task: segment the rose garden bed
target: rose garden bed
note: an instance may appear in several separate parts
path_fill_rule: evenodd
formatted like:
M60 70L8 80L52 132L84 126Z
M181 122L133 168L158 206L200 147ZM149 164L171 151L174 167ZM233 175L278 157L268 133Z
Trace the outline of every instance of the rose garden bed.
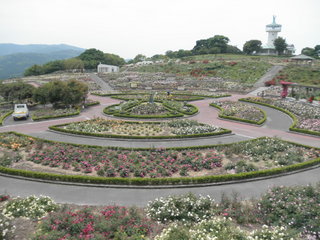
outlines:
M194 137L211 136L224 134L232 132L229 130L223 129L218 127L200 123L194 120L174 120L167 122L141 122L114 120L108 120L100 118L95 119L53 126L50 127L51 130L75 134L113 138L134 138L139 139L147 138L151 139L184 138Z
M273 98L250 97L248 98L241 99L241 101L251 102L275 108L286 113L293 119L293 123L289 130L294 131L320 136L320 107L311 105L311 104L293 101L282 100Z
M211 177L218 177L212 181L233 179L232 175L236 178L250 177L251 172L255 177L267 170L286 168L293 170L302 164L311 165L319 163L320 150L303 146L273 138L265 138L224 145L174 149L117 149L50 142L14 133L2 133L0 143L1 152L0 157L0 170L6 173L22 175L29 175L36 177L54 179L60 179L64 181L77 181L104 182L102 181L124 184L119 178L131 179L132 184L139 183L139 179L145 179L147 184L152 184L151 179L163 179L162 183L179 182L177 178L188 176L191 182L209 182ZM87 179L83 178L78 174L92 177ZM30 170L40 172L31 174ZM106 177L99 179L92 176ZM12 169L11 173L8 167Z
M266 113L262 110L254 106L253 106L239 102L227 101L214 101L209 105L215 107L221 110L219 117L227 119L255 124L259 125L263 124L266 120Z
M9 198L0 203L0 239L10 240L15 239L29 239L36 240L53 239L85 239L89 240L108 239L164 240L181 239L240 239L244 240L263 239L267 240L272 239L294 240L311 239L320 239L320 227L316 219L319 214L320 192L320 185L313 186L293 187L274 187L257 199L241 201L237 195L230 197L223 195L220 200L214 199L209 196L198 196L190 193L182 195L172 195L151 200L146 207L127 207L115 205L109 206L83 206L67 204L57 204L51 198L43 196L38 197L32 196L24 198Z

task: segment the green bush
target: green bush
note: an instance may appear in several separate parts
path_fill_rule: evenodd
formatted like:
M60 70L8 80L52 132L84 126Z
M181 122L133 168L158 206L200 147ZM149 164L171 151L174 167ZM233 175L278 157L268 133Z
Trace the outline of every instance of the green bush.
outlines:
M186 194L178 196L171 196L164 198L155 199L155 200L148 203L147 210L147 214L150 218L154 220L162 223L179 221L186 222L198 222L204 219L208 219L211 215L215 205L213 200L209 196L205 197L202 196L198 197L191 193Z
M38 230L33 240L37 240L52 239L50 240L63 239L66 237L71 240L84 239L118 239L139 240L146 239L152 231L152 222L145 218L142 213L135 208L128 208L116 206L108 206L99 211L92 208L86 207L79 210L74 210L66 207L56 212L51 214L39 224Z
M23 199L18 198L10 200L5 206L2 212L4 215L10 218L26 217L35 220L39 219L46 215L46 214L55 210L59 207L48 197L40 196L41 197L31 196Z
M320 186L319 184L315 187L310 186L292 187L275 187L269 190L268 193L264 194L259 202L259 207L261 210L262 218L267 224L276 225L285 225L299 230L306 235L312 235L316 239L320 238Z

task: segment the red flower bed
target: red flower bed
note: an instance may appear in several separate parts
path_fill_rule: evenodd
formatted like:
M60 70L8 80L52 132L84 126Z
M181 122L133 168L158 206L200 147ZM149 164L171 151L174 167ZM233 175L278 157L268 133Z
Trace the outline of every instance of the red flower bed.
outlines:
M117 236L117 239L135 239L142 238L142 236L148 236L152 231L152 224L151 220L147 219L135 208L128 208L116 206L108 206L97 212L92 208L86 208L76 211L69 209L65 210L61 210L58 212L50 213L48 217L44 218L40 225L39 230L36 235L35 240L54 239L64 240L65 239L113 239Z

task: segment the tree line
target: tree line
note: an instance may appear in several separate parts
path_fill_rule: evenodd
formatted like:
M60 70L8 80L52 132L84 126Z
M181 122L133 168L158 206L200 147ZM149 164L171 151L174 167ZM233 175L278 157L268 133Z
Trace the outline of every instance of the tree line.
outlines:
M228 37L221 35L216 35L210 38L198 40L192 50L187 50L181 49L177 51L168 50L165 54L157 54L149 58L142 54L136 55L134 59L131 60L127 63L135 63L147 60L157 61L161 60L165 60L169 58L180 58L197 55L212 54L248 54L259 53L262 49L262 42L259 40L250 40L245 42L242 50L235 46L228 44L230 40ZM49 62L43 65L34 65L26 70L24 74L26 76L47 74L52 72L76 69L96 69L98 64L100 63L119 66L126 64L125 60L116 54L104 53L101 51L93 48L87 50L78 56L79 57L63 60L58 60ZM286 50L288 45L283 37L277 37L274 42L275 49L278 53L278 55L282 55ZM316 45L313 49L308 47L302 50L303 54L317 58L319 58L320 52L320 45Z
M29 76L39 75L52 73L57 71L61 71L77 69L79 70L88 69L96 69L97 65L100 63L111 65L121 66L125 64L125 60L119 56L114 54L107 53L103 53L102 51L93 48L85 51L77 57L64 60L51 61L45 64L41 65L34 65L29 68L25 70L24 75Z
M51 103L55 108L60 107L74 106L78 105L83 104L85 100L88 93L88 87L85 83L72 79L73 80L63 81L57 80L49 82L37 88L30 84L22 82L15 82L6 84L0 83L0 95L4 101L9 102L27 102L31 100L37 103L44 104Z

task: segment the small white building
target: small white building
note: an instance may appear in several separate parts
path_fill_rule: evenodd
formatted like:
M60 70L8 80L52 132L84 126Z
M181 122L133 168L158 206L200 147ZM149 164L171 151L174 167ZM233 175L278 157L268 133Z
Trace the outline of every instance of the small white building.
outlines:
M97 67L97 72L100 73L115 72L119 72L119 68L118 66L110 65L102 64L100 63Z

